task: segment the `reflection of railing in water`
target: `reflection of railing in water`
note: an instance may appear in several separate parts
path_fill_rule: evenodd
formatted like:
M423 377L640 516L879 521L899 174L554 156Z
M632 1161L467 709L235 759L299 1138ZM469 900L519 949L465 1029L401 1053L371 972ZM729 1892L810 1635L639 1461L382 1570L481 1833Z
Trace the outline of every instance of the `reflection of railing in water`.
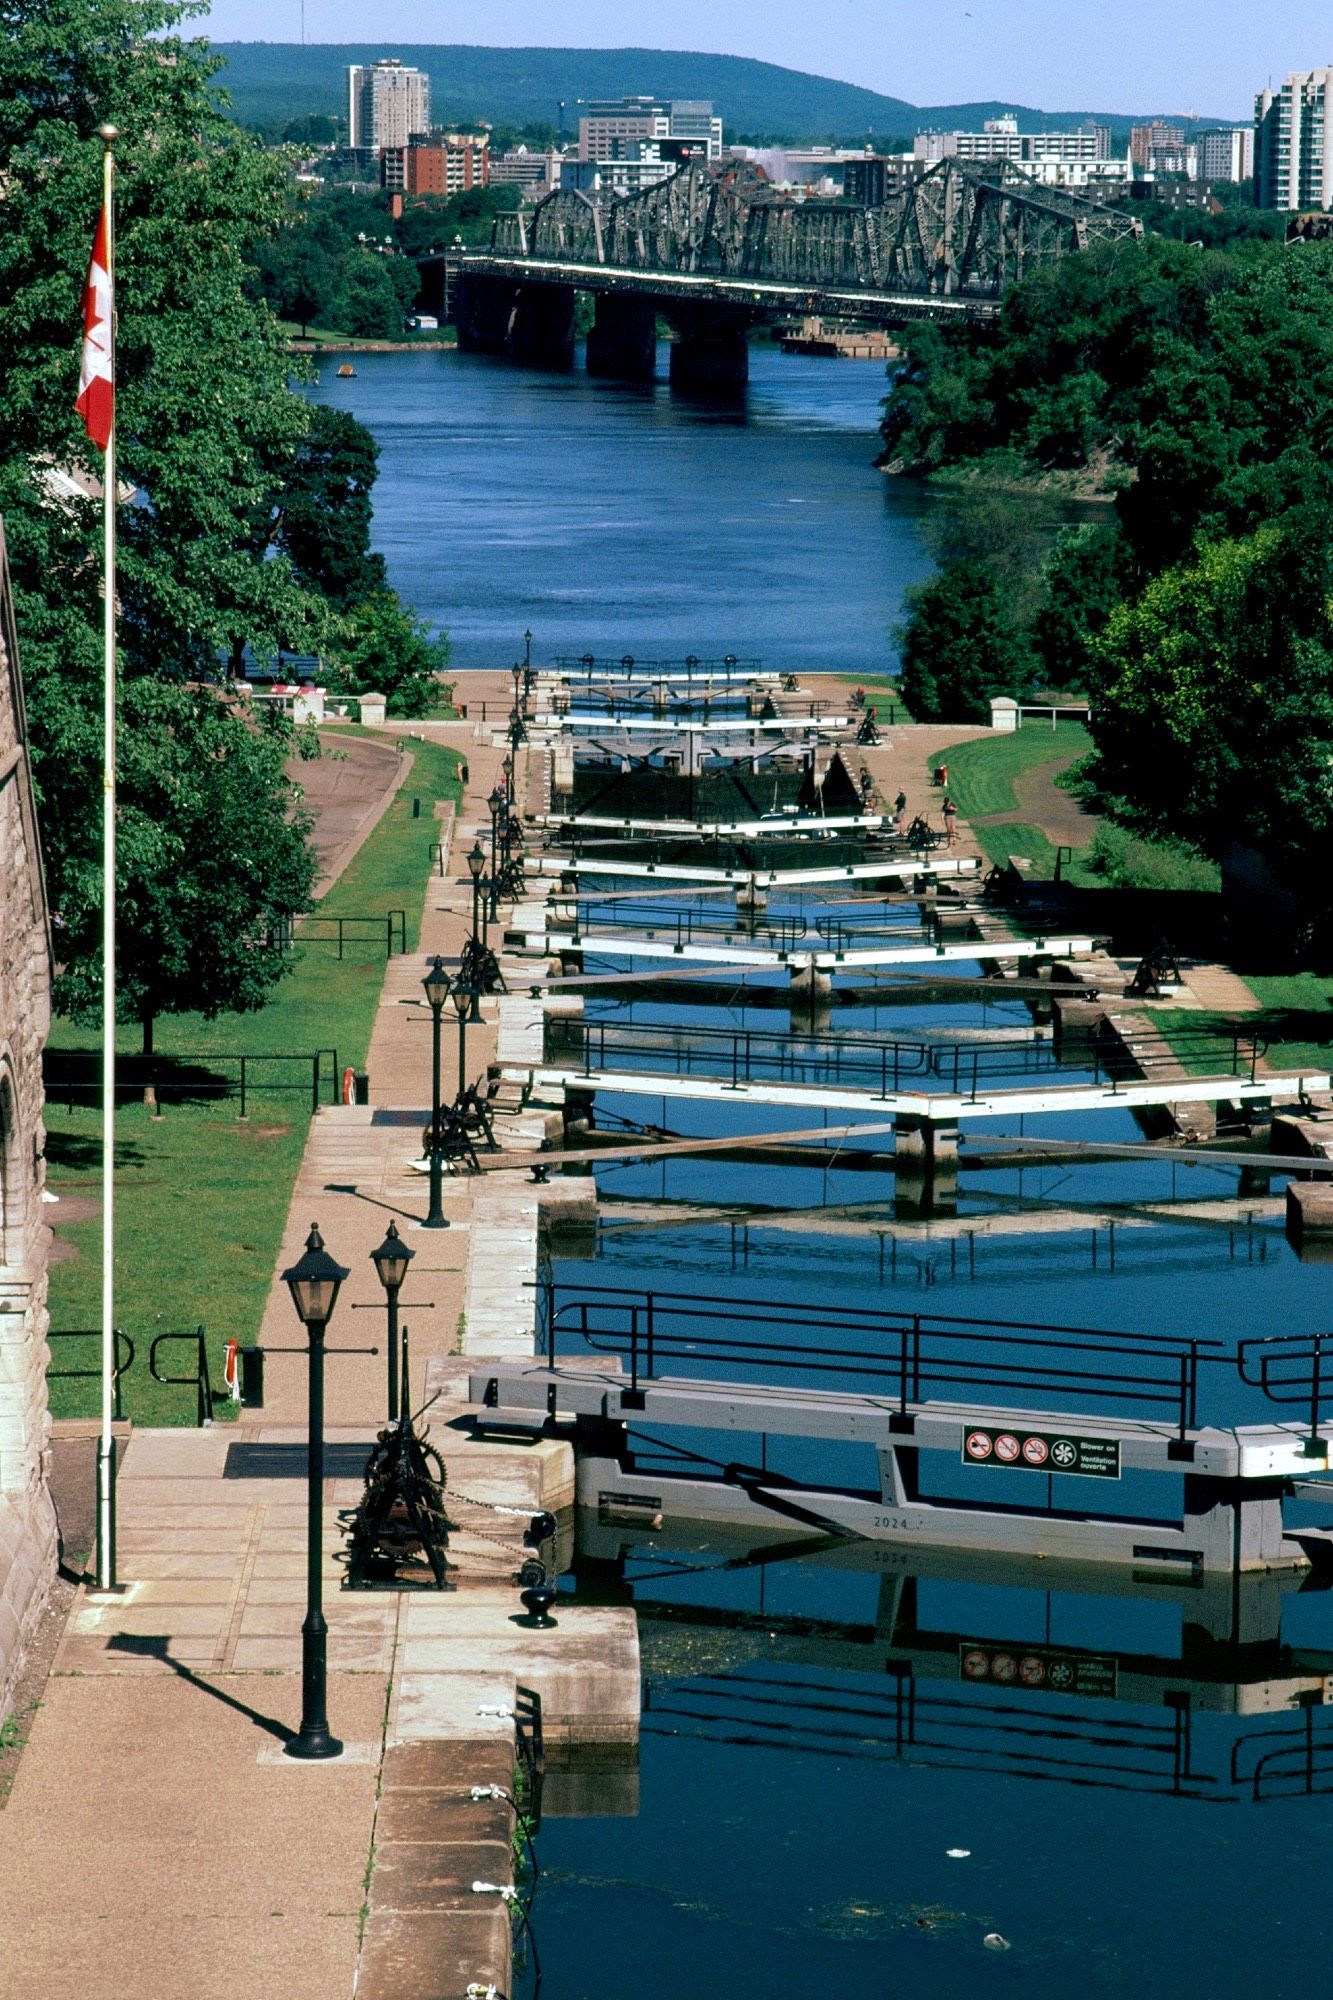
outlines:
M1136 1037L1132 1057L1116 1036L1086 1039L1066 1048L1026 1039L979 1042L862 1038L834 1035L790 1034L758 1029L699 1028L593 1019L579 1023L574 1037L584 1073L649 1066L668 1074L713 1077L730 1084L773 1082L836 1083L884 1096L926 1078L953 1094L976 1097L981 1090L1006 1079L1074 1069L1100 1085L1180 1075L1182 1062L1202 1061L1216 1074L1254 1080L1266 1042L1247 1033ZM566 1032L558 1025L552 1034L553 1053L560 1048Z
M1193 1767L1191 1713L1187 1699L1170 1708L1161 1722L1132 1720L1100 1710L1091 1715L1034 1701L983 1702L921 1689L905 1671L884 1691L777 1674L701 1676L691 1681L645 1682L641 1728L648 1733L682 1733L659 1727L663 1720L694 1725L694 1733L746 1747L776 1747L820 1755L897 1760L907 1756L931 1766L1105 1789L1214 1800L1225 1797L1216 1779Z
M1301 1721L1279 1730L1252 1731L1238 1739L1231 1748L1230 1783L1247 1790L1254 1804L1296 1796L1311 1796L1333 1792L1333 1742L1330 1738L1329 1710L1317 1697L1304 1704ZM1317 1726L1322 1718L1324 1741Z

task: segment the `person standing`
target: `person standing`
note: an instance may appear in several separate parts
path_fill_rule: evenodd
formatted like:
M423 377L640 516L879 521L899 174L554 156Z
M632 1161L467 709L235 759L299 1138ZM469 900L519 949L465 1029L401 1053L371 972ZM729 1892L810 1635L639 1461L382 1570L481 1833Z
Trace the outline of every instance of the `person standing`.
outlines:
M907 808L907 795L901 787L894 802L894 810L897 833L901 836L906 832Z
M952 798L946 795L943 804L943 811L946 842L949 847L955 846L957 842L956 824L957 820L957 807Z

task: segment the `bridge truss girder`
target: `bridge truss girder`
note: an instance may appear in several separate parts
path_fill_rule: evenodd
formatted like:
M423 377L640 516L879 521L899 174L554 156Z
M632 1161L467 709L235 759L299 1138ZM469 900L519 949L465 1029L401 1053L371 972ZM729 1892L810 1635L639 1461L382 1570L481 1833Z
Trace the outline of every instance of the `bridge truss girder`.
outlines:
M759 183L691 160L667 180L637 195L602 200L575 190L556 190L537 205L529 222L511 215L497 219L491 255L604 266L614 270L775 282L798 288L892 289L924 296L995 300L1029 272L1095 244L1141 234L1141 225L1113 208L1037 184L1010 164L972 165L949 159L874 209L821 202L793 203Z

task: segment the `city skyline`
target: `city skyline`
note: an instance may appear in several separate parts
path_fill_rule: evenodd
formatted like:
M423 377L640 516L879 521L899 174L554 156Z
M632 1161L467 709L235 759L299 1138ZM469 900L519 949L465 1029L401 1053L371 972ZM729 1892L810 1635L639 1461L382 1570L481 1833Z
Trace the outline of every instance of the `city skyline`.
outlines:
M610 0L582 0L561 16L564 33L552 38L549 11L534 0L516 0L479 37L474 10L417 0L214 0L202 28L218 41L300 41L314 43L383 41L386 54L397 44L464 43L511 47L647 47L748 57L845 81L926 106L995 99L1045 110L1090 109L1128 114L1169 111L1248 121L1255 94L1271 79L1333 61L1333 30L1322 48L1308 8L1292 0L1274 0L1259 14L1244 0L1186 0L1171 11L1169 29L1151 0L1123 0L1111 37L1102 17L1083 16L1057 0L955 0L947 12L908 7L903 0L843 0L814 20L800 0L773 0L760 18L745 12L720 33L715 9L697 0L636 10L634 42L626 38L624 11Z

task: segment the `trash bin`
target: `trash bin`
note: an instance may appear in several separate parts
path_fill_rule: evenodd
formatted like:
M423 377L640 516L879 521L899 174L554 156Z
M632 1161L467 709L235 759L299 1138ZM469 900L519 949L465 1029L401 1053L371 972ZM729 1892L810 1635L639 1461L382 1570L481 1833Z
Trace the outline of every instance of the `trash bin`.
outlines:
M421 817L421 801L419 796L414 796L412 802L412 817L415 819Z
M240 1347L238 1352L240 1400L243 1407L254 1408L262 1407L264 1399L264 1352L261 1347Z
M367 1071L356 1071L354 1081L354 1100L357 1105L368 1106L370 1101L370 1080Z

